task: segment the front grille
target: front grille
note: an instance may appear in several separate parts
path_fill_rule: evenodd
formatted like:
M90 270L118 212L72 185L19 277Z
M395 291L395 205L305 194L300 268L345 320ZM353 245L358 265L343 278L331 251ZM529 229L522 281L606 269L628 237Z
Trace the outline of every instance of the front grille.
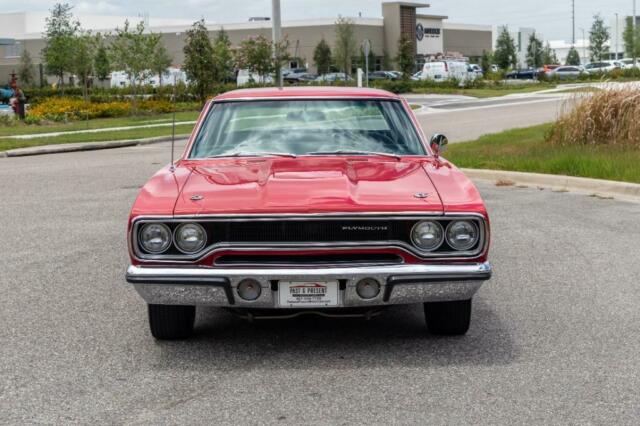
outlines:
M244 255L240 254L226 255L221 256L214 261L216 265L224 266L245 265L284 266L309 265L339 265L343 264L352 266L357 264L376 265L391 265L404 263L400 256L391 254L355 254L341 253L343 254L327 255Z
M155 256L142 252L140 257L148 259L194 259L218 249L227 250L236 248L264 250L273 247L281 248L285 247L310 249L315 246L348 248L371 247L398 247L412 252L420 257L454 257L459 256L470 257L479 254L483 249L485 242L484 220L474 216L428 217L361 217L352 217L313 218L295 217L278 219L265 217L229 218L217 218L183 219L174 221L159 219L145 219L135 223L133 235L137 236L140 226L148 221L163 222L173 231L182 222L199 222L207 232L207 243L202 252L191 256L180 253L173 243L169 250L161 255ZM449 223L458 219L473 220L480 231L480 239L477 245L466 252L456 252L445 241L435 252L425 253L418 251L411 241L411 231L414 225L422 220L437 220L445 230Z
M408 241L411 228L415 222L402 220L395 221L385 220L376 221L352 220L309 220L307 221L273 221L217 222L209 223L210 242L215 243L221 242L240 243L292 243L315 242L324 243L341 242Z

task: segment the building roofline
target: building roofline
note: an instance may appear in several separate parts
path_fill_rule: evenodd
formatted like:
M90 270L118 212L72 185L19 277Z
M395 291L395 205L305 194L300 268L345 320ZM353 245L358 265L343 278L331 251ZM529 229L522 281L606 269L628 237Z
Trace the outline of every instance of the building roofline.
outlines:
M389 1L387 2L382 2L383 7L384 6L389 5L396 5L409 7L422 8L427 8L431 7L431 5L426 3L421 3L405 1Z
M431 19L439 19L444 20L450 18L447 16L443 15L423 14L418 14L417 13L416 18Z
M223 28L230 31L241 30L271 30L272 26L272 21L248 21L239 23L206 23L205 25L208 31L219 31ZM283 21L282 25L283 30L290 28L325 26L331 26L335 24L337 18L321 18L317 19L295 20ZM182 33L191 28L191 25L168 25L166 26L149 26L148 31L159 33ZM384 27L384 18L371 18L349 17L356 26L365 26ZM42 33L28 33L19 38L22 40L42 39ZM102 29L92 29L92 32L112 32L116 28L104 28Z

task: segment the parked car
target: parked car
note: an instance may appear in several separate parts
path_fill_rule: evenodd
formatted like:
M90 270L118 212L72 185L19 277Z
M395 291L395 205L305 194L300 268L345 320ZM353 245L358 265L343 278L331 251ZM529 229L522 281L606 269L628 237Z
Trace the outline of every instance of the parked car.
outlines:
M317 74L313 74L306 72L296 72L294 73L290 73L282 79L289 84L301 83L305 83L310 81L314 81L318 76Z
M320 82L325 82L346 81L353 81L352 77L344 73L329 73L318 76L315 81Z
M400 97L382 90L345 88L309 87L236 90L220 95L206 105L182 157L161 169L143 186L133 206L128 225L129 266L125 277L147 304L151 334L158 339L184 338L192 335L196 306L214 306L228 308L241 317L259 321L267 311L286 317L315 313L330 316L352 315L370 318L391 305L423 304L428 331L435 334L462 335L470 325L472 298L483 282L491 277L492 269L488 259L490 233L488 212L474 184L457 168L440 156L448 142L442 134L425 141L408 104Z
M414 81L418 81L422 79L422 71L419 71L415 73L409 78Z
M468 67L468 71L472 73L475 73L477 77L482 78L484 74L484 72L480 65L476 64L469 64Z
M299 68L283 68L281 72L282 72L283 77L285 77L291 74L299 73L297 74L299 74L308 72L307 68L301 67L297 67Z
M255 83L270 84L274 81L272 75L260 75L256 73L252 73L246 69L242 69L238 71L236 82L238 87L246 85L250 83Z
M549 78L557 78L561 80L576 79L586 72L580 66L561 66L556 68L555 68L545 74Z
M625 69L633 69L634 67L634 60L630 58L625 58L618 61L623 65ZM635 67L640 69L640 59L636 59Z
M624 69L625 68L625 64L621 61L617 60L605 60L604 62L608 63L608 64L612 65L616 68L620 69Z
M372 80L395 80L399 79L399 75L395 73L390 71L376 71L374 72L369 73L369 79Z
M439 82L455 79L459 81L464 81L470 78L467 64L460 61L435 61L433 62L426 62L423 67L421 78L424 80L431 80Z
M531 68L527 69L524 69L511 71L506 73L505 76L506 79L529 80L534 80L539 78L543 73L543 69L538 69Z
M595 62L587 64L583 67L585 71L590 74L606 73L621 68L613 63L605 61Z
M548 64L543 66L543 71L546 75L547 74L556 69L562 66L563 65L552 64Z

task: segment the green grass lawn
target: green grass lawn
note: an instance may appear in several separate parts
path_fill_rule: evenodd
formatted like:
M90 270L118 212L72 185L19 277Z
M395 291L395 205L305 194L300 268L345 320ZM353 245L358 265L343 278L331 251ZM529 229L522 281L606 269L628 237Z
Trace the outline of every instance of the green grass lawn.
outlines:
M171 122L172 118L172 114L156 114L154 115L144 115L132 117L127 117L96 119L85 121L79 121L67 123L55 123L43 125L30 125L18 124L14 126L0 126L0 137L14 135L33 134L59 132L106 128L167 123ZM192 121L198 119L199 111L176 112L176 121Z
M120 140L137 139L155 137L170 136L172 131L171 125L166 127L145 128L119 131L109 131L97 133L77 134L64 135L53 137L45 137L25 140L19 139L9 139L0 137L0 151L27 147L57 144L84 142L96 142ZM189 135L193 128L193 125L178 125L176 128L176 135L183 137Z
M552 124L548 124L526 128L510 130L505 132L483 136L476 141L451 144L445 156L459 167L469 168L503 170L542 173L564 175L640 183L640 150L631 148L603 146L593 147L575 146L565 147L552 145L546 142L545 137Z

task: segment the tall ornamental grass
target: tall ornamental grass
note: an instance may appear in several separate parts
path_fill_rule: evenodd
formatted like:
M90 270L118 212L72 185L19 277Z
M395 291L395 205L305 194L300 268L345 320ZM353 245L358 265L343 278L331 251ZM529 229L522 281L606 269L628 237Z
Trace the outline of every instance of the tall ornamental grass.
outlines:
M566 112L563 113L551 129L547 139L552 143L567 146L594 146L609 145L640 150L640 88L633 88L603 90L591 95L578 95L568 103Z

